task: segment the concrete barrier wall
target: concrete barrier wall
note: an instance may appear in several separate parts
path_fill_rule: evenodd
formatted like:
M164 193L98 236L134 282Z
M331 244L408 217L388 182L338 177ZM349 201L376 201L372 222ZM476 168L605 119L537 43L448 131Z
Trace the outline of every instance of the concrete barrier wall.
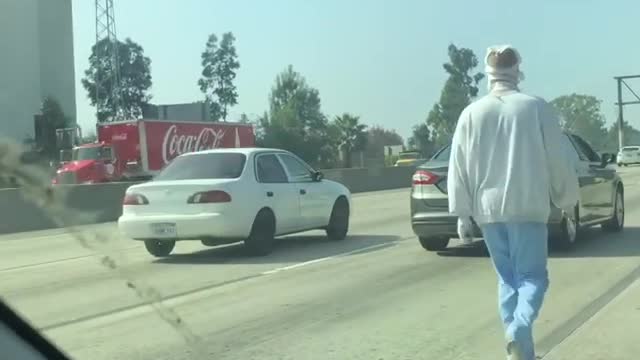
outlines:
M134 183L109 183L107 184L67 186L59 186L54 188L55 196L62 196L68 208L74 210L73 223L77 225L115 221L121 215L121 202L126 189ZM340 182L349 188L354 193L411 187L411 177L414 171L414 167L392 167L385 168L332 169L323 171L326 179ZM0 190L0 234L49 229L57 227L38 205L26 200L17 188Z

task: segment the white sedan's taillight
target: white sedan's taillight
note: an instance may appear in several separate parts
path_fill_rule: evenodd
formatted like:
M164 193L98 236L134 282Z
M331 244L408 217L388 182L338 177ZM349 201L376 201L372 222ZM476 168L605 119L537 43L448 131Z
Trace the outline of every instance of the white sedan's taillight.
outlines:
M187 203L192 204L217 203L227 203L232 201L231 196L226 192L218 190L212 190L214 191L199 192L192 195L187 199Z
M428 171L424 170L417 170L414 174L412 178L412 181L413 185L432 185L438 182L439 178L440 177Z
M123 201L123 205L145 205L149 204L149 202L147 198L141 194L129 193L130 194L125 194Z

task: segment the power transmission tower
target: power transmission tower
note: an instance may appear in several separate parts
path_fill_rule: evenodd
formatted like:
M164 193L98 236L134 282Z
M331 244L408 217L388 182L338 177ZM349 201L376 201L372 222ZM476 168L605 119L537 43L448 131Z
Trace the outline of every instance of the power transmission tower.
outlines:
M96 77L96 87L97 113L112 110L114 111L114 118L110 119L112 121L118 120L122 118L122 114L120 100L120 75L118 49L118 41L116 35L116 27L113 0L95 0L96 16L95 22L96 28L96 53L99 63L108 64L103 74L97 70Z
M626 79L635 79L640 78L640 75L629 75L625 76L618 76L613 78L617 81L617 86L618 100L616 104L618 107L618 134L619 150L624 146L624 123L623 110L625 105L640 104L640 96L627 84ZM623 101L622 90L623 84L628 90L637 100L633 101Z

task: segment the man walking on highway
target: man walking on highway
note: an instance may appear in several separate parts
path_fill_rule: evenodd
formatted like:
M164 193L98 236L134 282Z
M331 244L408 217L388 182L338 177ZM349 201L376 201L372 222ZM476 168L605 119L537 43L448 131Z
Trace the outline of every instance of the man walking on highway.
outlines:
M461 114L453 137L448 177L449 209L458 216L458 234L463 241L470 241L474 233L474 221L479 225L498 277L499 312L504 325L509 359L534 360L535 356L532 328L541 307L549 284L547 268L548 220L550 213L550 202L571 215L578 200L578 182L575 168L563 151L561 128L551 106L542 99L520 93L518 84L522 77L519 67L521 59L516 48L506 45L488 48L485 60L489 86L489 94L466 107Z

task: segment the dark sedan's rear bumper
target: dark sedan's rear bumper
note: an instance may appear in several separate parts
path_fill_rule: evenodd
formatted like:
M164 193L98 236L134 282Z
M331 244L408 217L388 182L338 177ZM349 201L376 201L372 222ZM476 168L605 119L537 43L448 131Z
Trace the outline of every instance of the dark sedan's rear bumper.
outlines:
M413 232L419 237L442 237L457 238L457 216L451 214L445 211L439 212L426 212L413 214L411 219ZM549 221L549 230L551 237L559 231L559 227L562 217L561 211L557 209L553 209ZM474 224L474 237L482 237L482 233L479 227Z
M447 212L429 212L427 213L420 213L412 215L412 227L415 234L420 237L457 237L457 217ZM482 237L481 231L478 226L474 226L474 237Z

